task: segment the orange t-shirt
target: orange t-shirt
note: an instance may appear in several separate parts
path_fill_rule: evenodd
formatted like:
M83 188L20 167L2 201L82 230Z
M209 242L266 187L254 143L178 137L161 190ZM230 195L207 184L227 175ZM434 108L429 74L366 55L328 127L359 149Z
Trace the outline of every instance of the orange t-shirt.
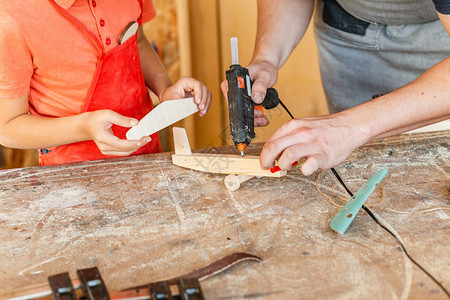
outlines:
M48 0L30 0L22 1L0 0L0 99L8 99L20 97L28 93L31 111L36 111L41 115L60 117L82 113L82 108L95 72L98 59L102 55L89 36L82 29L75 25L55 9ZM103 46L106 53L118 46L118 38L128 23L132 21L137 21L141 13L139 0L53 0L83 23L96 35ZM155 10L151 0L143 0L142 23L149 21L155 16Z

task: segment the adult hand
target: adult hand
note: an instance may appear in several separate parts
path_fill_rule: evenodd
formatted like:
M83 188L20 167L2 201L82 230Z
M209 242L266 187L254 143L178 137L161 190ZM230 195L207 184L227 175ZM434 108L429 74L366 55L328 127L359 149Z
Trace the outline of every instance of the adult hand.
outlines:
M116 125L128 128L137 125L138 121L136 119L123 116L111 110L98 110L86 114L86 121L84 124L84 129L89 138L95 142L102 154L116 156L126 156L131 154L144 145L151 141L151 137L147 136L143 137L139 140L131 140L121 139L114 135L112 129L111 130L112 125Z
M273 65L268 62L264 61L252 61L252 63L247 67L251 78L253 83L252 88L252 100L257 104L261 104L265 97L268 88L272 87L276 82L278 78L278 71ZM254 114L254 125L258 127L263 127L268 125L269 121L266 116L263 115L261 111L255 109ZM228 89L228 84L226 80L221 83L221 89L224 96L228 104L228 99L227 95Z
M210 106L211 102L211 94L208 88L204 84L199 81L189 77L183 77L177 81L177 82L163 90L160 95L160 101L184 98L193 97L195 102L198 106L200 111L200 116L204 116L207 112Z
M262 112L260 110L256 109L254 109L254 126L257 127L263 127L268 125L269 123L269 121L266 116L264 116ZM226 101L228 105L228 99L227 95L228 89L228 83L226 80L221 83L221 89Z
M368 141L367 132L362 128L358 128L354 120L350 120L350 115L346 112L326 116L296 119L290 121L285 124L278 130L274 134L265 144L261 153L260 159L261 167L266 169L274 166L275 159L281 154L278 163L279 167L283 170L290 170L294 162L298 161L302 158L307 158L301 169L302 173L307 176L319 169L327 169L335 166L344 161L351 153L355 149Z
M252 100L258 104L262 103L265 97L268 88L272 87L277 82L278 78L278 72L277 68L268 61L260 60L254 60L248 67L249 73L253 83L252 88Z

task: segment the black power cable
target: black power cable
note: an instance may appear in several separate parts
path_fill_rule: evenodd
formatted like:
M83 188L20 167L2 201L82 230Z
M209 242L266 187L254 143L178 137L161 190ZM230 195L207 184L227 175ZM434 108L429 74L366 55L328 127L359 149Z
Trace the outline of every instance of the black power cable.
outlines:
M414 259L410 256L405 247L401 241L393 232L380 222L380 221L366 205L362 205L362 207L367 213L375 222L377 224L395 238L401 247L406 256L421 270L431 279L444 291L448 298L450 298L450 294L448 290L431 274ZM335 169L331 167L331 170L337 179L350 196L353 197L353 194L348 188ZM280 103L292 119L294 119L293 115L292 115L288 109L280 99Z

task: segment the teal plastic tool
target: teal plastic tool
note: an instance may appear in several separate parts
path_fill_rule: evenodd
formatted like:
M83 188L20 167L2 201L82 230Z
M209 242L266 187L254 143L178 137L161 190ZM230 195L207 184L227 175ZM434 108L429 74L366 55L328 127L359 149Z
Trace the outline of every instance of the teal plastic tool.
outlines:
M346 231L367 199L372 193L387 174L388 172L385 168L372 176L360 189L341 209L330 222L330 227L334 230L342 234Z

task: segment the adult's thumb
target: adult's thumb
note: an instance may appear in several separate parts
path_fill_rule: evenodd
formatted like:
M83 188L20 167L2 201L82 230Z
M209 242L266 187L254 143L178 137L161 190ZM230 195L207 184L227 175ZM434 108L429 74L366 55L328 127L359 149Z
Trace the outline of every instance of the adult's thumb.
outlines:
M252 88L252 99L255 103L259 104L262 103L265 97L268 87L266 83L265 83L261 80L257 80L253 83Z

